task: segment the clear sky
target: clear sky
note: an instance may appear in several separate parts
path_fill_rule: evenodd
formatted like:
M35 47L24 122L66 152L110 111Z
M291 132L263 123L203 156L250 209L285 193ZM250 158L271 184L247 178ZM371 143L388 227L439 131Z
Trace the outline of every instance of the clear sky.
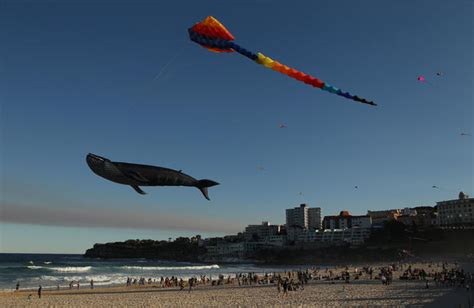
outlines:
M118 241L133 238L165 239L198 234L205 236L232 234L263 220L284 224L284 210L302 203L322 207L322 215L333 215L344 209L359 215L369 210L434 205L436 201L454 199L460 190L473 194L473 136L460 136L461 132L473 135L473 1L461 1L165 1L4 1L0 4L0 66L1 138L0 143L1 203L0 252L62 252L81 253L96 242ZM238 54L214 54L188 40L186 29L209 15L217 17L234 35L238 44L254 52L260 52L287 65L303 71L350 92L378 102L378 107L363 105L311 87L260 66ZM222 184L209 189L210 201L205 200L196 188L143 187L148 194L142 197L129 187L109 182L93 174L84 161L89 151L114 160L163 166L180 170L197 178L209 178ZM416 81L423 74L428 82Z

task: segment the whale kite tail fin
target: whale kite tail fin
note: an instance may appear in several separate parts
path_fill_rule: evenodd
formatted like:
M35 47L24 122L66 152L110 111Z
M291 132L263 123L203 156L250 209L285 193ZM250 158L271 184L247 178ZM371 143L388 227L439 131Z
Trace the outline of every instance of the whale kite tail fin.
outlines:
M208 189L206 188L211 187L217 185L219 185L220 184L216 182L211 180L203 179L204 180L199 180L196 186L201 192L207 200L210 200L208 194Z

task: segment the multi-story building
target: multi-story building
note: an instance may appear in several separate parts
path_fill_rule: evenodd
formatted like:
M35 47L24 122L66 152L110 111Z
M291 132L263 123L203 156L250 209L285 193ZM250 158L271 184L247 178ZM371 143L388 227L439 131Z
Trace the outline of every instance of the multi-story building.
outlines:
M396 220L400 214L401 214L399 209L393 209L389 210L373 211L368 210L367 215L371 217L373 227L374 226L383 226L385 222L393 220Z
M308 208L308 229L313 230L317 230L321 229L321 208L317 207L319 208Z
M286 210L286 224L287 228L317 229L321 228L321 208L310 208L305 204L301 204L300 206L295 208Z
M458 199L437 202L437 213L438 211L437 221L438 225L442 227L469 226L474 225L474 198L470 198L461 191Z
M363 228L355 227L348 229L340 229L312 230L301 230L296 234L295 241L296 244L319 244L320 246L337 245L349 244L352 246L356 246L364 243L365 240L370 237L370 228Z
M268 240L268 238L272 236L277 235L280 233L281 227L280 225L272 225L268 222L265 221L261 223L263 224L257 225L248 225L245 229L244 233L244 237L246 241L264 241Z
M367 228L371 228L372 224L371 216L365 215L353 216L347 211L341 211L338 216L325 216L323 220L323 225L324 229L346 229L354 227Z
M419 206L412 208L406 208L402 210L402 214L397 217L397 221L398 221L408 226L415 226L418 228L428 228L433 226L436 224L436 220L437 214L434 207L428 206Z

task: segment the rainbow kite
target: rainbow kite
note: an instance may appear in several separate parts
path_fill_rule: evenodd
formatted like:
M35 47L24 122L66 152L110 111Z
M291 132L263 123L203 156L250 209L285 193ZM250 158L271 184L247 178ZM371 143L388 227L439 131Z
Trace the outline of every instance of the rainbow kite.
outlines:
M312 86L349 99L370 105L377 106L377 104L373 102L341 90L322 81L316 78L282 64L266 56L261 53L255 54L250 51L243 48L233 42L234 37L218 20L209 15L205 20L196 24L191 28L188 29L190 39L211 51L216 52L237 52L261 65L303 82Z

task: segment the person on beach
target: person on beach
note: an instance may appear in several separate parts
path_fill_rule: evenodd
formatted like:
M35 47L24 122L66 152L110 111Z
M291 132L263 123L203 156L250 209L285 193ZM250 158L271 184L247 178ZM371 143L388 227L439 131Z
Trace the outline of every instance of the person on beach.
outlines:
M73 287L74 280L73 282L72 280L69 284L69 288L72 289Z
M189 286L189 290L188 293L192 291L192 287L193 287L194 280L193 278L189 278L188 282Z
M94 287L94 282L92 278L90 281L90 288L93 289Z
M16 285L16 291L20 291L19 290L20 285L19 280Z
M41 284L40 286L39 284L38 293L38 297L41 298L42 288Z
M286 297L288 295L288 291L289 287L288 278L286 278L283 283L283 293Z

